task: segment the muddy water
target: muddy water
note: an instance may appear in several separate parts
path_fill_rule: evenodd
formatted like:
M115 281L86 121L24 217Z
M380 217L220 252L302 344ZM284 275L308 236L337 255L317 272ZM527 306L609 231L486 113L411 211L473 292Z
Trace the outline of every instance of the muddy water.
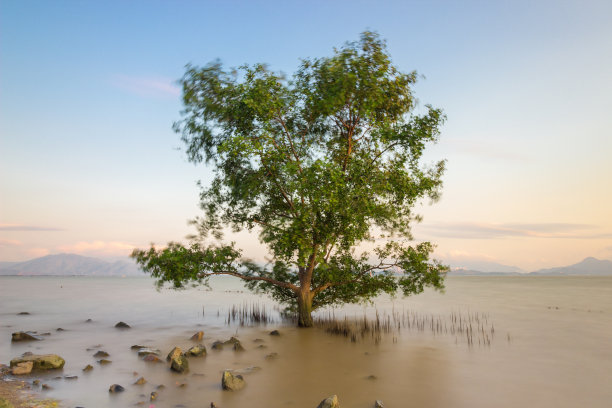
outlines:
M53 388L44 395L63 400L66 407L128 407L140 403L147 407L207 407L213 400L220 408L255 407L315 407L326 396L337 394L343 407L371 407L378 398L388 407L612 407L612 278L603 277L449 277L445 294L429 292L406 299L379 298L375 307L353 306L334 311L336 317L361 318L365 315L391 321L393 329L375 342L369 335L354 342L342 336L333 336L320 329L300 330L283 324L269 300L243 291L239 283L228 278L215 281L213 290L155 291L150 279L27 277L1 277L0 282L0 363L26 352L61 354L67 361L62 372L44 375L41 380ZM138 343L160 349L164 355L174 346L191 347L190 334L203 329L208 357L189 359L189 374L173 374L165 365L141 361L129 346ZM265 326L243 326L225 323L230 306L246 302L266 308L273 322ZM249 367L259 367L245 372L246 388L238 392L223 392L219 384L223 369L243 370ZM41 341L33 343L10 343L11 331L32 330L51 333ZM237 353L228 347L221 351L210 350L210 343L237 335L247 351ZM102 367L92 355L98 350L108 351L112 363ZM463 329L459 332L458 319L473 324L471 343ZM108 394L108 387L117 382L127 390L117 395ZM119 331L112 326L120 320L129 323L133 328ZM140 375L146 377L147 385L132 385ZM80 369L91 363L95 370L85 374ZM158 391L158 400L149 403L150 392ZM280 337L269 336L270 330L279 328ZM76 374L76 380L55 377ZM271 353L277 353L277 358L265 358Z

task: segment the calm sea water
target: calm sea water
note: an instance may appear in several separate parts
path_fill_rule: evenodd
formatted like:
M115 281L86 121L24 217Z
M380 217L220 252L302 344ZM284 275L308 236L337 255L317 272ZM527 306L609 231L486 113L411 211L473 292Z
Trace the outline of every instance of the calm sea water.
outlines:
M376 315L402 326L377 342L368 337L352 342L345 337L329 335L323 329L298 329L282 322L271 301L245 291L237 280L218 278L210 290L192 288L184 291L156 290L149 278L29 277L0 277L0 362L5 363L27 351L60 354L67 362L62 372L43 375L41 380L52 387L45 395L62 400L67 407L128 407L137 404L159 407L207 407L213 400L220 408L255 407L315 407L326 396L337 394L343 407L367 408L378 398L390 407L612 407L612 277L450 277L444 294L431 291L408 298L380 298L371 306L351 306L332 311L336 317L359 318ZM189 374L174 374L163 364L145 363L129 347L137 343L159 348L165 355L175 345L185 349L193 344L188 338L199 329L206 333L203 342L209 349L207 358L191 358ZM246 303L265 307L275 321L265 326L243 326L225 321L230 307ZM221 372L226 368L238 370L254 366L261 369L244 375L247 387L236 393L221 391ZM23 330L51 333L42 341L31 343L10 343L11 332ZM241 339L246 351L210 350L210 343L235 335ZM112 364L101 367L92 355L99 349L109 352ZM473 325L471 344L465 332L450 331L468 323ZM127 388L122 394L110 395L107 388L116 382ZM149 403L149 395L160 383L165 386L156 401ZM132 325L132 330L117 330L112 326L120 320ZM141 374L149 381L144 385L132 385ZM281 337L269 336L269 330L279 328ZM88 374L81 371L87 363L95 366ZM76 380L63 379L62 375L78 375ZM265 358L272 352L279 354L275 359Z

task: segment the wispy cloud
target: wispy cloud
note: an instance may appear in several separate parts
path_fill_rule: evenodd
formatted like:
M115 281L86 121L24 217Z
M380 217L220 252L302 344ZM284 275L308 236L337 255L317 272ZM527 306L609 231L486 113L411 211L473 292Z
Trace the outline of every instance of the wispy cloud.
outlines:
M29 225L15 224L0 224L0 231L64 231L61 228L49 227Z
M450 238L473 239L489 239L519 237L570 239L599 239L612 238L612 233L599 231L597 226L585 224L559 223L504 223L500 224L490 223L477 223L468 222L464 223L443 223L425 224L420 226L421 230L433 236Z
M19 246L23 245L23 243L21 241L9 239L0 238L0 247Z
M82 254L102 255L109 256L120 256L127 255L136 247L133 245L128 243L115 241L92 241L90 242L82 241L72 244L59 246L57 249L62 252Z
M180 88L174 84L174 80L168 78L158 77L141 77L122 75L116 75L111 79L111 83L116 87L137 95L147 97L177 97L180 93Z
M454 150L453 151L464 154L492 159L524 162L529 161L530 157L522 152L518 152L490 142L478 140L462 139L449 139L444 141L444 143Z

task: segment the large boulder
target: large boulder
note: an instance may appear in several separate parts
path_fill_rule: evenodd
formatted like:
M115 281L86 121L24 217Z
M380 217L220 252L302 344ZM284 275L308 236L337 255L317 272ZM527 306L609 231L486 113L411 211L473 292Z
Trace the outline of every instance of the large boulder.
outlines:
M229 370L224 370L222 377L222 387L224 390L235 391L242 389L246 385L242 375L234 375Z
M13 367L11 371L13 375L23 375L30 374L33 368L33 362L31 361L26 361L28 362L23 362L19 363Z
M340 407L337 395L333 395L325 399L319 404L317 408L336 408Z
M180 355L177 357L172 359L171 362L171 367L170 365L171 370L180 373L184 373L188 371L189 369L189 364L187 359L184 355Z
M14 332L16 333L12 333L12 337L11 341L13 342L28 341L36 341L43 340L43 338L38 335L34 332Z
M174 347L167 356L166 359L167 361L171 361L176 358L182 355L182 351L180 347Z
M54 369L60 369L64 366L65 362L63 358L59 356L54 354L50 354L42 355L30 354L32 355L24 355L24 356L12 359L10 363L11 369L21 363L28 362L33 362L33 369L43 370Z

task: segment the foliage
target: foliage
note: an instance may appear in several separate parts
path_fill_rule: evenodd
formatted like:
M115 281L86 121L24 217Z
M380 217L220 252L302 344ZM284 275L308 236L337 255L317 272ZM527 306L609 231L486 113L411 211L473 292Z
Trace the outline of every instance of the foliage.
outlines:
M142 267L161 282L172 282L176 288L190 281L205 282L208 277L219 274L233 275L246 280L250 288L269 293L277 300L300 305L300 299L310 299L309 308L369 299L382 292L418 293L427 285L442 289L446 267L428 258L434 247L428 241L411 247L410 224L419 220L412 208L425 197L435 201L439 197L444 160L426 168L420 163L426 144L437 140L440 127L445 118L441 110L426 105L422 115L414 114L415 100L411 88L417 78L416 72L402 73L392 64L384 42L374 33L364 32L359 42L347 43L330 57L303 60L298 70L290 80L260 64L227 71L218 61L202 67L188 66L182 81L184 106L183 119L175 125L187 147L188 159L195 163L205 162L215 170L212 184L202 187L200 198L204 215L195 221L201 238L222 236L223 229L256 231L274 259L269 265L261 266L244 259L234 244L205 245L201 240L187 246L173 242L163 249L135 250L133 256ZM354 249L365 242L379 242L387 242L369 254L358 254Z

